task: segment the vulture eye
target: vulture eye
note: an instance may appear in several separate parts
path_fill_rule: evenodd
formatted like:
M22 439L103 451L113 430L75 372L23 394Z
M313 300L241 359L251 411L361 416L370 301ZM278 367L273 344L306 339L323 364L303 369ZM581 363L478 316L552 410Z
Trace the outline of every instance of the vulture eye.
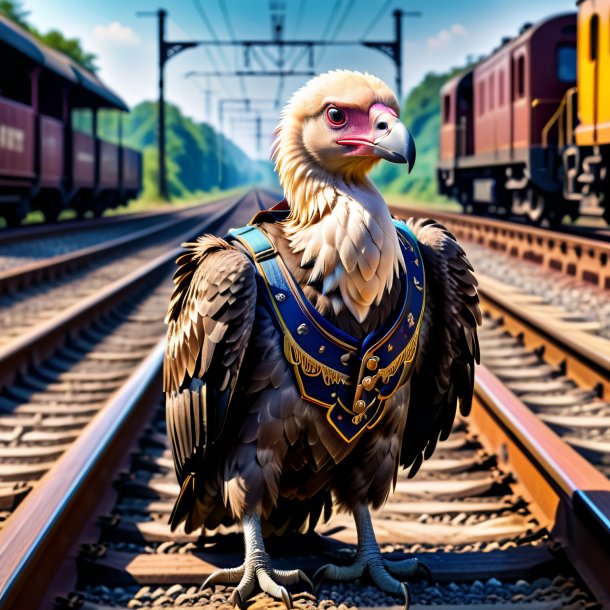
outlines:
M340 127L346 125L346 117L344 112L335 106L331 105L326 108L326 117L331 126L336 127Z

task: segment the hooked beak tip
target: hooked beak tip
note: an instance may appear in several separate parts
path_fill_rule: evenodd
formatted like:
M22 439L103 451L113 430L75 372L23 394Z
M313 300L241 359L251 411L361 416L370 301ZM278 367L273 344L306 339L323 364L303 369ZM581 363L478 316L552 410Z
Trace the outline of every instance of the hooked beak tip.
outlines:
M403 123L397 122L387 134L375 142L374 151L378 156L394 163L406 163L408 167L408 173L411 173L415 163L416 157L416 149L414 141L409 131Z

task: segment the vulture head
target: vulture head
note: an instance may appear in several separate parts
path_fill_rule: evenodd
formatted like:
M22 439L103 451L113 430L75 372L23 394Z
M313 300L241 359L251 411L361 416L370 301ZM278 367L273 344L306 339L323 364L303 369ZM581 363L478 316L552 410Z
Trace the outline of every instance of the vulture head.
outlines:
M294 212L294 206L306 205L308 199L322 186L334 183L338 177L348 184L366 184L367 174L381 158L397 163L406 163L410 172L415 162L415 146L412 136L399 118L399 104L392 90L380 79L370 74L344 70L336 70L316 76L294 93L282 112L272 152L282 187Z

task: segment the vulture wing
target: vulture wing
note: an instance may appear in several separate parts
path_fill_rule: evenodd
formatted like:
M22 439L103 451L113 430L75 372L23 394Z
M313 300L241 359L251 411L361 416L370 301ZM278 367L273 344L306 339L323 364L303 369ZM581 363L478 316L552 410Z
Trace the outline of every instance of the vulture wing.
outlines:
M477 327L482 322L477 291L477 283L466 255L453 236L446 228L430 219L409 219L407 223L417 238L424 262L426 277L426 302L420 337L420 343L414 371L410 383L410 402L401 450L400 465L410 468L409 476L414 476L425 459L431 456L439 439L445 440L450 433L458 404L462 414L466 415L470 412L474 383L474 364L479 362L479 350Z
M192 243L185 244L186 252L177 259L178 269L174 276L175 287L166 318L168 332L164 366L164 390L166 394L166 416L168 433L178 479L182 488L170 519L172 529L187 518L186 529L193 529L193 509L195 504L197 476L213 458L213 449L222 432L251 332L255 314L256 286L254 267L246 255L219 238L207 235Z

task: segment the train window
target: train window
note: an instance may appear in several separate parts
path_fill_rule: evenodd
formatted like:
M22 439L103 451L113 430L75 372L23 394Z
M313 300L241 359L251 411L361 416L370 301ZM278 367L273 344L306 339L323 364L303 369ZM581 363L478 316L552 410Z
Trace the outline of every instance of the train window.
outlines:
M517 99L525 96L525 56L521 54L516 61L516 65L515 76L516 79L515 96Z
M505 87L504 79L505 75L503 70L499 70L499 80L498 103L499 107L504 105L504 85Z
M445 95L444 97L443 95L443 123L449 123L450 117L450 97L449 95Z
M89 135L93 135L93 113L91 109L86 108L72 109L72 126L73 130Z
M575 45L569 45L565 44L557 46L556 57L556 69L557 77L560 82L573 83L576 81L577 71L577 55Z
M32 87L31 83L30 74L32 67L31 63L7 46L0 43L0 96L7 98L14 101L29 105L31 104L31 91Z
M485 83L483 80L479 85L479 115L483 115L485 112Z
M596 13L591 17L590 24L590 46L589 50L590 56L590 61L596 61L598 57L599 39L599 17Z
M489 107L490 111L493 110L495 102L495 91L494 87L495 83L494 74L492 73L489 77Z

